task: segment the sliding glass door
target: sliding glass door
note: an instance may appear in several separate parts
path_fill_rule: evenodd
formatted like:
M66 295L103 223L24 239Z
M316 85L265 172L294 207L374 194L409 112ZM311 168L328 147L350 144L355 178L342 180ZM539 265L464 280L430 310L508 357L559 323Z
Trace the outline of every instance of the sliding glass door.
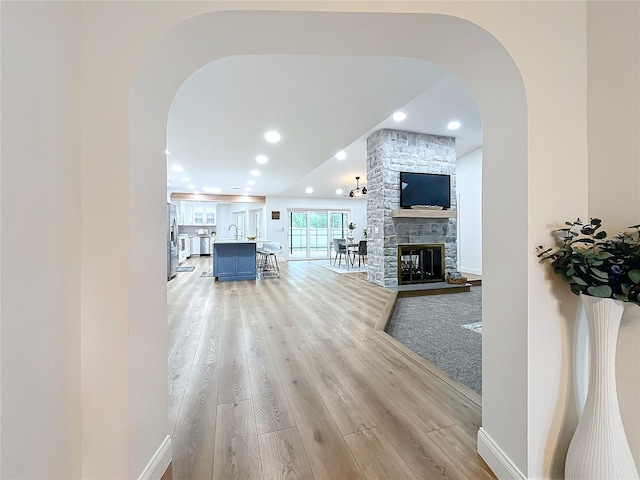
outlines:
M316 259L329 258L333 244L333 238L345 238L348 221L348 212L344 211L314 210L289 210L288 220L289 258L294 259Z

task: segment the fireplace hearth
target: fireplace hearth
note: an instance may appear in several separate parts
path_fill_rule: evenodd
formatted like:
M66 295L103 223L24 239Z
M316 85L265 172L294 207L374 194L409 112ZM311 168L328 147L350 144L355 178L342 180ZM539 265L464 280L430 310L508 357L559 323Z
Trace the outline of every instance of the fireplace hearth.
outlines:
M445 280L444 244L400 244L398 247L398 285L422 283L441 282Z

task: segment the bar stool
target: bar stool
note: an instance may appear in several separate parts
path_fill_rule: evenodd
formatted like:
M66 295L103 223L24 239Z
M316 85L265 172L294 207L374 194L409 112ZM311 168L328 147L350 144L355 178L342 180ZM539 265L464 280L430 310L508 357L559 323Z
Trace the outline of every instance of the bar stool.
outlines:
M262 248L257 249L256 252L258 256L257 267L258 272L263 276L271 276L280 277L280 271L277 259L276 253L280 251L282 246L277 242L265 242Z

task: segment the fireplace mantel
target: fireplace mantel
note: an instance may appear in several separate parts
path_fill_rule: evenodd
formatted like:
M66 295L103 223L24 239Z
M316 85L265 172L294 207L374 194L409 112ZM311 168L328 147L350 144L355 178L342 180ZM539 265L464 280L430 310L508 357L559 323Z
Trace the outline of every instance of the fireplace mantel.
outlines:
M393 209L392 212L392 217L395 218L457 218L457 210L438 210L416 209Z

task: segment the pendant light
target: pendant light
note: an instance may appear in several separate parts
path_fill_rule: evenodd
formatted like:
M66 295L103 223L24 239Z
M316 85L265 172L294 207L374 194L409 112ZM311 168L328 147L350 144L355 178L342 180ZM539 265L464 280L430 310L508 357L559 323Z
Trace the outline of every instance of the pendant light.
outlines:
M366 194L367 192L366 186L361 188L359 186L359 181L360 177L356 175L355 180L356 178L356 188L350 191L349 196L349 197L353 197L356 198Z

